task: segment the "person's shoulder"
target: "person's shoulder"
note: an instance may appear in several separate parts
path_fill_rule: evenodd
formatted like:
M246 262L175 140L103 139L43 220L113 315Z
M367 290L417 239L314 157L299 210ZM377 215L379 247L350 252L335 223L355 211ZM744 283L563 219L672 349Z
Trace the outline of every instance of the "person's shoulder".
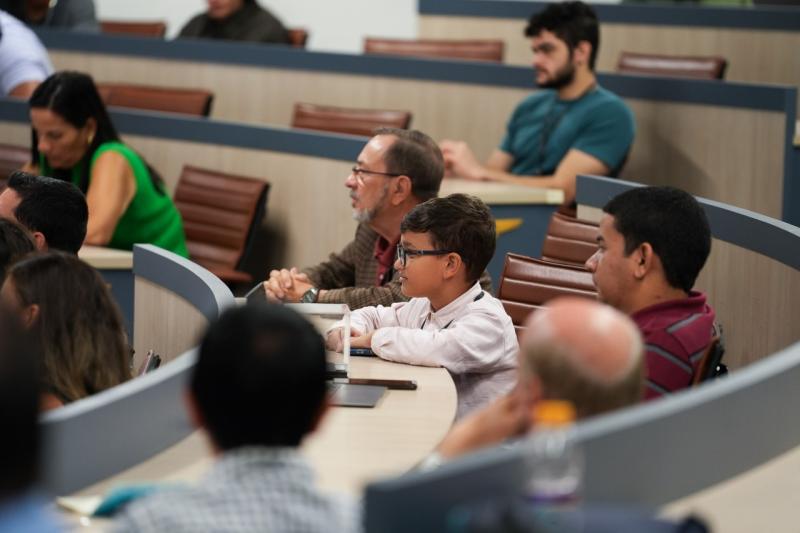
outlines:
M196 37L200 35L202 29L205 25L208 16L203 12L192 17L182 28L179 33L179 37Z
M167 530L180 525L192 515L191 509L200 507L202 499L197 490L186 487L176 487L162 490L128 504L123 511L117 518L112 531L119 532L158 531Z
M607 112L632 114L627 104L617 95L611 91L602 87L598 86L596 90L591 93L587 101L594 109L603 110Z
M516 108L516 112L519 112L535 108L545 103L554 101L556 97L554 91L545 89L546 90L538 90L530 94L520 101Z

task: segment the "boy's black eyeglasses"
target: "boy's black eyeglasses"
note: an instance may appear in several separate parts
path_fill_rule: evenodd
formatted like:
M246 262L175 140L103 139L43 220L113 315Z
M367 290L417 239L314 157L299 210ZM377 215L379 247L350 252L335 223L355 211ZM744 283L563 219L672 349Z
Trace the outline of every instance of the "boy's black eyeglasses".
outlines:
M426 256L424 255L439 256L448 254L452 252L445 250L406 250L403 246L398 244L396 251L396 260L400 261L401 265L405 268L407 263L407 258L410 256Z

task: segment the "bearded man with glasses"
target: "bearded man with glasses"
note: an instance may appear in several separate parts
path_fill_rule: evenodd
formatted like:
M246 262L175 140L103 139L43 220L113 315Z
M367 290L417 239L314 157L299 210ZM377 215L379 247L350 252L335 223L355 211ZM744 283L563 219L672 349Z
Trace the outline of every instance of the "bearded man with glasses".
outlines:
M398 275L393 266L400 235L400 224L405 215L418 204L437 196L444 171L443 156L438 146L430 137L419 131L381 127L364 147L345 182L350 197L354 219L359 222L354 240L338 253L332 253L328 260L318 265L300 270L296 268L273 270L263 285L267 298L274 301L292 302L347 303L351 309L377 305L384 305L409 300L402 292ZM485 271L480 281L485 290L491 290L491 280Z

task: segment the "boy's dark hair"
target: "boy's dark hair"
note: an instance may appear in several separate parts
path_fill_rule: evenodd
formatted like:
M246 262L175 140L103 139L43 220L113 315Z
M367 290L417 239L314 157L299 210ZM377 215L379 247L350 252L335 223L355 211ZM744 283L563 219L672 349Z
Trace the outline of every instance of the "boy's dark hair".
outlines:
M442 153L437 143L427 135L417 130L408 130L396 128L383 127L375 130L373 135L389 135L397 138L387 151L385 157L387 171L408 176L412 184L412 194L421 202L437 196L444 173L444 162Z
M711 247L711 235L708 220L703 209L693 196L682 190L670 187L638 187L618 195L606 204L603 211L614 217L616 230L624 237L626 256L643 243L649 243L661 260L667 281L673 287L689 292L709 255Z
M0 218L0 285L5 277L7 267L15 260L35 250L35 245L29 233L21 226L11 220Z
M401 232L429 233L435 248L459 254L465 266L467 281L472 283L478 280L493 256L496 243L496 231L494 219L487 205L476 197L458 193L442 198L434 198L416 206L406 215L401 223Z
M263 304L234 308L226 312L209 327L202 341L197 363L192 375L190 388L203 421L215 444L224 450L250 445L273 446L297 446L314 425L324 404L326 392L326 371L324 342L312 325L297 313L283 306Z
M29 174L21 171L15 171L9 176L8 185L21 199L14 212L16 220L31 231L42 232L47 242L48 248L77 254L85 238L88 218L88 209L85 197L76 186L62 180Z
M571 54L580 41L588 41L592 47L589 64L590 69L594 71L599 44L599 25L596 13L591 7L581 1L569 1L560 3L552 3L543 10L532 15L525 30L525 36L531 38L537 36L544 30L550 31L567 44Z
M0 423L4 429L6 437L0 440L0 501L5 502L14 497L28 492L37 480L39 470L40 442L38 421L40 400L36 366L39 359L34 349L30 337L21 325L16 311L0 305L0 403L3 407L0 413Z

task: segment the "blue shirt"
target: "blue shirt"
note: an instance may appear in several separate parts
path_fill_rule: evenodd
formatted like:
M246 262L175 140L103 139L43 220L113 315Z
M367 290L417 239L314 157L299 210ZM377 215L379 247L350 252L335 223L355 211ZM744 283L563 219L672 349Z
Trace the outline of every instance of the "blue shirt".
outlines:
M597 86L592 90L576 100L559 100L555 90L543 90L532 94L519 104L508 122L506 135L499 148L513 157L511 174L535 176L552 175L563 158L570 149L576 149L594 157L604 163L613 175L619 170L627 155L634 137L635 126L633 114L624 102L614 94Z
M17 533L23 531L27 533L56 533L62 531L51 512L44 508L49 503L37 494L29 493L12 500L0 502L0 533Z

